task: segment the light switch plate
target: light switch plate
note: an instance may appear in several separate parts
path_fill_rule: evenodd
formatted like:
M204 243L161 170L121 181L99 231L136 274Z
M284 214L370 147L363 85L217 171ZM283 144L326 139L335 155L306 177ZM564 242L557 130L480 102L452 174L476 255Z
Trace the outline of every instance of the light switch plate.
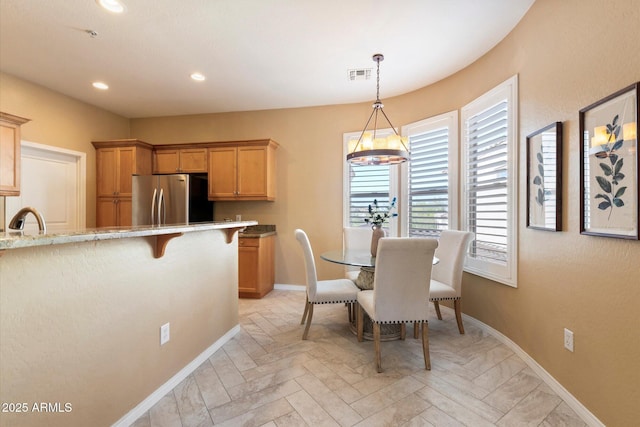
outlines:
M165 323L167 324L162 325L160 329L160 344L161 346L169 342L170 338L170 323Z
M574 351L574 335L572 331L566 328L564 330L564 347L568 350L572 352Z

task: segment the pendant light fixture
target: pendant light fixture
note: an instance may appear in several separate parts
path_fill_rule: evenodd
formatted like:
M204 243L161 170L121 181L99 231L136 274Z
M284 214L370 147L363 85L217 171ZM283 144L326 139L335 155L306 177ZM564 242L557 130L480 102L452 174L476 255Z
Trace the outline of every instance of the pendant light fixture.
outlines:
M379 96L380 66L380 62L385 59L382 54L375 54L372 58L377 64L377 84L376 82L377 93L376 100L373 105L373 110L358 140L351 141L348 148L347 161L353 164L360 165L385 165L398 164L409 160L409 152L407 146L408 142L406 137L401 137L394 128L383 109L383 105ZM378 116L379 112L385 118L389 126L393 130L394 134L387 137L379 137L377 134ZM366 130L373 118L373 131Z

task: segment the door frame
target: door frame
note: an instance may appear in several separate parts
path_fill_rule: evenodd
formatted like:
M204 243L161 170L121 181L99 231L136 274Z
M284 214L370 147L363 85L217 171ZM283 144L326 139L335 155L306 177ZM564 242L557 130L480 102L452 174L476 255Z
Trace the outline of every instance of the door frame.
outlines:
M76 166L75 171L78 184L78 190L76 193L76 210L77 224L79 229L86 229L86 153L54 146L47 145L25 140L21 140L21 158L24 153L24 148L29 148L47 153L62 154L74 157Z

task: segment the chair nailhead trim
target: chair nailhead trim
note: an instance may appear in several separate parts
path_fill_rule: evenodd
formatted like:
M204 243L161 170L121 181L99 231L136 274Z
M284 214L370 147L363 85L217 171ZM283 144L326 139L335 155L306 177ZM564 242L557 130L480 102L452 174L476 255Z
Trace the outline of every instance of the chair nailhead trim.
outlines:
M426 320L411 320L391 321L376 321L372 320L373 323L382 324L395 324L408 323L423 322L428 323L428 320L424 319Z
M445 297L437 298L433 297L435 298L430 298L430 301L437 301L454 300L458 300L462 298L460 297Z
M356 302L355 298L354 300L348 300L330 301L316 302L310 301L310 303L315 304L330 304L349 303L354 303Z

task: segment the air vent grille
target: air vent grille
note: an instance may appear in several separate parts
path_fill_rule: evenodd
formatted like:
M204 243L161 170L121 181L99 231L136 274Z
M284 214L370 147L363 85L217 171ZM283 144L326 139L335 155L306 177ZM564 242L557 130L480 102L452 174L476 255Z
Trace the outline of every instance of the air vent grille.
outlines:
M370 68L366 69L352 69L348 70L348 77L349 81L369 80L371 77L372 70L373 69Z

